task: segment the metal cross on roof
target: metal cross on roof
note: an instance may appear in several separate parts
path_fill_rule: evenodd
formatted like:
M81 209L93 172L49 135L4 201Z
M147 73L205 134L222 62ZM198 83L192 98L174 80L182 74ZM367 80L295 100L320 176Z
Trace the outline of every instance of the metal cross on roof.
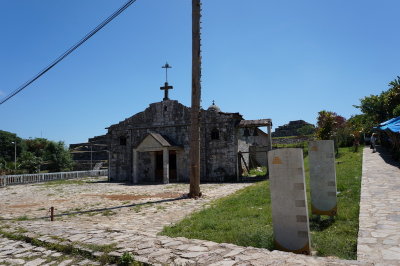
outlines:
M169 86L167 81L166 83L165 81L164 87L160 87L160 90L164 90L164 96L163 100L166 101L164 100L169 100L168 94L168 90L171 89L173 89L173 86Z
M168 82L168 69L171 68L172 68L172 66L168 64L168 62L166 62L166 64L163 66L161 67L165 69L166 73L166 82Z
M166 62L166 64L161 68L165 68L166 72L166 81L164 85L164 87L160 87L160 90L164 90L164 96L163 100L166 101L164 100L169 100L168 94L168 90L173 89L173 86L169 86L168 81L168 69L173 67L171 66Z

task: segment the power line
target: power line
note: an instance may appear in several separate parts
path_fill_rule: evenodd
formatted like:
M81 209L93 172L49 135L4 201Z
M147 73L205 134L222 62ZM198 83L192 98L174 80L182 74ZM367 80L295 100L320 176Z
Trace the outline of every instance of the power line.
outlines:
M1 105L23 90L51 69L70 54L89 39L104 27L110 22L124 11L137 0L129 0L121 7L91 31L87 35L61 55L55 60L32 78L23 84L18 88L4 98L0 101L0 105Z

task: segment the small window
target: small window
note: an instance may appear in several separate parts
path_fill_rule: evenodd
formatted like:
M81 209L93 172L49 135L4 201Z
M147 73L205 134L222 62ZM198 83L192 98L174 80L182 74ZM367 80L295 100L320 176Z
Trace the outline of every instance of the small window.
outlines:
M127 138L123 136L121 136L119 140L120 141L120 145L122 146L126 146L127 142Z
M168 109L168 107L166 106L164 106L164 111L167 111Z
M211 133L211 139L214 140L219 140L219 130L215 128L214 128Z
M258 130L256 127L254 130L253 136L258 136Z
M250 133L248 128L246 128L245 127L243 136L247 137L250 136Z

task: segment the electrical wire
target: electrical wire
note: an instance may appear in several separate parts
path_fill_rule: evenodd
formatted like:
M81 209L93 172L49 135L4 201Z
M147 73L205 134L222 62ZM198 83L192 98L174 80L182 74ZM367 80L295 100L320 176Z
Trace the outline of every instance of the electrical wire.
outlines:
M130 6L138 0L129 0L121 7L91 31L87 35L61 55L55 60L32 78L23 84L18 88L5 97L0 101L0 105L4 104L7 101L26 88L35 81L55 66L84 43L104 27L110 22L124 11Z

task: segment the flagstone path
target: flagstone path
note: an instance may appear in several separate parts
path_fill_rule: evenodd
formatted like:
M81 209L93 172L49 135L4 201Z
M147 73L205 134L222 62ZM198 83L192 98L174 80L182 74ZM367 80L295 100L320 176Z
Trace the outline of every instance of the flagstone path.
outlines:
M363 161L362 184L360 206L360 223L357 252L358 260L372 261L378 265L400 265L400 171L399 164L392 161L388 152L378 147L377 153L373 153L369 148L365 148L363 152Z
M70 265L100 265L100 263L76 256L71 256L65 255L59 252L54 251L41 247L37 247L25 242L21 241L12 240L0 237L0 265L25 265L29 266L42 265L59 265L63 266Z

